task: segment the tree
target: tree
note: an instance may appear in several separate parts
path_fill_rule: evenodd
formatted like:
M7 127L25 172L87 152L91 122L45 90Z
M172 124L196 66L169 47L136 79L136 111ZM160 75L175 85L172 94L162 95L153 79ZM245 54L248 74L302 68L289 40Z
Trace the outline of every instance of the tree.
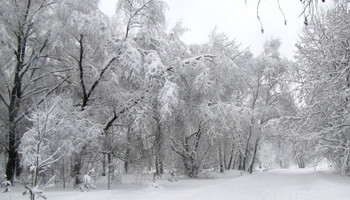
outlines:
M54 45L53 39L56 35L56 31L51 10L56 6L55 1L34 1L28 0L19 2L15 1L5 0L0 10L0 26L2 36L1 40L3 47L1 50L1 78L2 88L0 98L4 115L2 119L6 125L7 141L3 143L6 147L8 157L6 168L6 174L9 180L13 182L15 174L20 175L18 151L18 145L23 133L22 125L24 121L24 115L21 113L26 113L26 109L32 98L42 98L47 96L53 92L64 80L57 78L55 74L57 70L51 68L55 59L49 56L49 52ZM44 85L38 84L43 82L49 75L51 80ZM40 99L37 103L43 103Z
M165 12L166 5L163 1L155 0L120 0L117 6L122 13L121 14L124 18L126 26L125 33L125 38L128 38L130 36L130 32L134 29L139 29L152 31L157 30L153 28L165 25Z
M176 117L173 123L173 135L170 141L172 149L181 157L186 174L191 177L196 177L203 168L211 168L218 164L222 171L226 168L231 168L236 161L235 156L236 152L239 151L242 145L243 132L246 128L245 120L249 112L243 106L242 102L247 95L248 87L248 77L244 69L245 59L249 59L248 52L240 50L239 47L234 40L229 40L225 34L219 34L214 30L210 35L210 40L208 44L190 46L189 52L194 55L200 55L182 61L180 66L174 67L174 81L179 88L179 103L178 110L174 113Z
M22 163L24 166L29 168L30 176L29 181L25 183L26 193L30 195L30 199L34 200L40 197L46 199L43 192L46 187L51 184L55 176L54 176L47 181L41 189L39 184L43 184L41 179L44 173L54 165L61 157L64 153L66 148L68 135L64 127L68 124L67 119L67 113L62 108L62 100L58 98L49 103L45 101L42 108L38 108L32 112L28 120L32 123L32 127L27 130L22 137L19 149L22 156Z
M280 58L278 50L279 49L281 42L277 39L265 41L264 48L264 52L258 57L250 70L252 80L250 86L250 93L247 100L248 104L247 105L251 112L250 126L247 139L244 157L244 164L248 165L247 171L252 172L256 158L259 144L263 136L264 129L270 120L274 120L282 117L287 110L293 103L293 99L289 97L291 95L289 86L287 66L288 64L285 59Z
M82 170L91 170L85 168L84 163L85 159L91 157L100 157L101 151L106 152L99 146L101 141L96 139L99 136L106 136L113 123L125 110L121 104L120 112L116 111L117 104L124 100L123 97L116 97L115 93L121 92L118 87L118 77L115 73L117 63L122 55L122 43L118 39L114 38L110 28L108 19L98 10L98 1L94 1L77 0L75 1L70 1L62 5L57 13L58 17L64 25L64 31L59 37L60 44L56 49L56 54L60 57L64 58L63 67L70 66L75 70L69 72L71 75L69 79L70 83L69 87L74 89L69 90L70 96L75 102L72 106L72 120L83 126L76 127L75 138L72 142L76 148L72 151L74 162L72 166L71 174L75 181L74 188L82 182ZM91 135L90 139L86 140L80 132L89 132L97 127L102 129ZM80 109L81 113L76 111L77 105ZM90 115L94 112L94 116Z
M144 1L135 0L133 1L120 1L118 5L119 10L118 14L123 17L126 28L125 35L125 47L126 53L121 56L122 66L124 75L123 82L134 90L135 93L144 96L143 101L139 103L138 110L134 116L134 122L131 122L131 130L135 132L139 132L143 135L151 135L153 139L152 154L154 154L154 162L157 175L163 174L163 162L164 158L163 147L166 135L164 122L165 114L162 114L165 108L161 101L165 100L162 95L168 95L163 92L163 87L169 87L168 71L171 67L166 67L162 61L169 59L164 50L167 46L165 27L165 16L164 11L166 7L165 2L152 0Z
M304 135L305 142L314 146L317 151L313 151L314 156L323 156L334 162L342 174L349 174L349 162L348 125L349 115L348 111L349 85L349 43L348 39L349 29L349 13L347 10L347 5L340 3L326 13L322 14L313 22L309 26L304 28L302 37L297 46L298 47L297 58L299 64L297 70L300 82L300 88L299 92L302 105L300 115L301 119L297 125L299 128L300 133Z

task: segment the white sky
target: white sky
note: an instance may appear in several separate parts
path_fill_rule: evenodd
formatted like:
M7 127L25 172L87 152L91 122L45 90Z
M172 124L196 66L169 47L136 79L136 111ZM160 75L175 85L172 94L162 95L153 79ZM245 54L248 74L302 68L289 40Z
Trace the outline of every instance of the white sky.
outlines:
M203 43L208 41L208 35L216 26L218 32L224 32L231 38L242 44L243 47L249 47L252 52L257 56L262 50L262 45L267 38L273 37L277 37L281 39L282 43L280 51L283 56L291 59L295 50L295 44L297 40L299 30L303 25L303 17L298 17L302 10L302 4L297 0L280 0L280 4L287 18L287 26L284 25L284 19L278 8L277 0L261 0L259 12L265 31L263 35L260 31L260 25L257 18L256 9L258 0L247 0L247 6L244 0L165 0L169 8L166 14L168 26L172 27L176 22L181 20L184 26L191 30L184 35L183 39L187 44L196 43ZM108 15L112 15L115 10L115 5L118 0L100 0L100 9Z

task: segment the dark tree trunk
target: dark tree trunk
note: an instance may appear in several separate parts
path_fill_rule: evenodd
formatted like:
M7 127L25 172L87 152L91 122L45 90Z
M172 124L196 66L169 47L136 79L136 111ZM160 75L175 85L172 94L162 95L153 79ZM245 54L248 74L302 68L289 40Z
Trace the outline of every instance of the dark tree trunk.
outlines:
M156 171L156 175L159 176L163 174L164 174L163 169L163 165L162 160L161 160L159 155L156 155L155 163Z
M219 167L220 173L224 173L224 167L223 156L222 151L222 147L220 144L219 149Z
M247 156L242 156L240 166L240 170L246 170L246 161L247 163L246 159L247 161Z
M82 183L81 179L80 178L81 174L81 170L82 164L81 158L78 158L76 155L76 159L75 157L73 167L72 173L72 176L74 180L73 185L73 189L75 189L79 186L78 185Z
M241 152L238 157L238 170L245 170L244 163L245 163L245 159L243 159L243 156Z
M223 150L223 169L226 170L227 168L227 160L225 151L225 147Z
M108 174L107 176L108 180L108 189L109 191L110 187L112 181L113 175L112 162L112 158L110 152L108 155L107 153L107 158Z
M11 93L11 95L10 104L8 108L9 118L9 122L10 128L8 134L8 158L6 168L6 173L7 179L13 183L16 169L17 160L18 158L17 145L16 137L17 139L17 132L16 128L17 128L16 118L18 117L18 113L20 108L21 90L22 84L22 80L19 74L23 64L22 60L21 62L22 57L20 53L16 53L17 57L17 64L15 72L13 87ZM17 51L22 51L22 49L21 45L19 45ZM19 39L18 43L21 44L21 40L19 36L18 41Z
M130 162L126 160L125 162L124 160L124 168L125 174L128 174L129 163Z
M232 168L233 168L234 157L235 155L234 154L235 146L234 148L234 144L233 142L232 147L229 161L226 167L227 171L228 170Z
M130 153L131 151L129 147L128 146L125 152L125 157L124 166L124 170L125 174L128 174L129 170L129 168L130 160L129 162L130 157Z
M157 128L157 132L155 138L155 150L156 148L155 157L155 163L156 175L159 176L162 174L164 174L163 165L163 160L162 162L163 154L162 149L163 137L162 133L160 120L157 119L158 123Z
M8 156L6 168L6 174L7 180L11 181L12 185L13 184L16 166L16 161L17 151L15 147L15 142L16 142L14 138L15 134L16 133L12 133L10 130L9 139Z
M21 90L22 82L20 74L19 76L20 70L21 70L23 65L21 52L22 52L23 47L22 46L22 40L20 36L18 36L17 39L18 44L17 51L15 52L17 60L17 66L16 64L14 79L12 91L11 90L10 104L8 108L9 119L9 123L10 127L8 135L8 158L6 168L6 173L7 179L13 183L16 167L17 154L16 141L17 132L16 127L17 127L16 120L18 113L20 104L21 94Z
M102 161L102 171L101 176L106 176L106 158L105 154L102 154L102 158L103 156Z
M16 152L16 169L15 173L16 177L20 177L20 176L22 172L21 161L21 157L19 153L18 152L17 150Z

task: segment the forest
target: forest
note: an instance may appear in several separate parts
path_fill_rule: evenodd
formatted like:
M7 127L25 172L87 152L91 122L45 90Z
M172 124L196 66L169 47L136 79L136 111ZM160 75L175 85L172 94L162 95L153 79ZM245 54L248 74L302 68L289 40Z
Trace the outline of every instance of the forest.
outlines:
M89 178L107 180L109 188L121 174L136 174L153 173L155 178L175 172L194 179L209 171L224 172L233 169L251 173L258 168L265 169L314 166L325 159L343 175L350 176L350 33L350 14L345 1L339 1L326 11L313 14L304 9L305 23L302 29L293 61L282 57L279 52L282 41L277 38L266 39L261 55L256 56L234 39L213 29L206 44L185 44L180 37L188 30L180 22L172 27L167 27L165 12L168 6L161 0L118 0L115 17L108 17L100 11L98 0L3 0L0 8L0 177L12 184L22 184L32 196L53 182L62 186L77 188Z

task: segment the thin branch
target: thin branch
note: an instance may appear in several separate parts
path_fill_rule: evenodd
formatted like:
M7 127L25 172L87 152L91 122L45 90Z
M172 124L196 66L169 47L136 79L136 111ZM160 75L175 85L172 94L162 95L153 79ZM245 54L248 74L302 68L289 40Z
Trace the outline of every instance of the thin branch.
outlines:
M108 63L105 67L100 73L99 77L93 84L87 94L87 98L89 98L94 90L97 86L101 80L103 75L105 72L116 59L116 57L113 57Z
M259 9L261 0L259 0L257 6L257 17L261 26L261 32L264 33L264 29L263 26L259 13Z
M69 78L70 78L71 75L70 75L67 77L54 87L46 93L46 95L35 105L37 106L44 102L45 99L54 91L58 88ZM23 113L20 117L16 119L16 124L19 121L29 113Z
M2 140L0 140L0 145L3 146L3 149L4 147L7 153L9 150L8 146L7 148L7 143Z
M30 68L31 65L36 61L41 58L45 58L49 56L45 55L46 56L40 56L43 51L47 45L48 41L48 39L46 39L43 44L40 48L37 54L35 51L35 49L32 53L32 54L29 59L28 63L24 64L23 63L23 67L19 73L21 78L22 77L23 77Z
M150 0L147 2L139 8L132 14L130 16L128 21L127 26L125 37L128 38L129 33L131 29L138 27L139 26L137 26L132 25L139 22L132 22L132 20L133 20L135 16L139 15L139 11L140 12L144 9L145 9L147 5L153 1L154 0ZM132 6L130 2L129 1L130 7ZM131 11L131 8L130 9Z
M103 129L103 133L107 131L120 116L131 108L139 103L139 101L143 99L145 97L140 97L140 99L136 100L133 104L129 106L124 108L117 113L116 112L114 109L113 113L113 117L110 118Z
M185 159L187 158L185 153L181 152L174 147L174 145L180 146L182 145L177 144L174 140L174 138L170 138L169 144L170 144L171 149Z
M284 21L285 25L287 25L287 21L284 13L280 5L280 0L277 0L279 9L283 16L284 17Z
M9 105L0 93L0 98L7 108L9 108Z

